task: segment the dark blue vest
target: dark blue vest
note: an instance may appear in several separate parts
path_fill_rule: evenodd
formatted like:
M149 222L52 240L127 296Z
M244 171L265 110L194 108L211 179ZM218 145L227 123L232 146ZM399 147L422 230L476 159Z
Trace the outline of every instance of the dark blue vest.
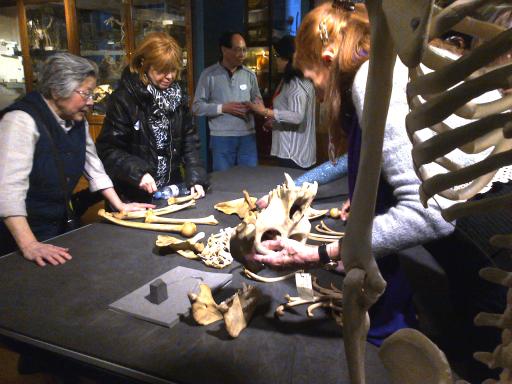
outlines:
M85 133L84 122L75 122L74 126L67 134L58 123L53 114L42 97L38 92L31 92L19 101L2 111L2 115L12 110L20 110L29 114L35 121L40 135L35 148L32 171L29 176L29 187L26 199L27 217L29 224L37 239L41 241L65 232L64 225L67 217L65 203L65 195L63 191L60 173L52 147L52 140L55 145L64 173L68 195L70 196L84 170L85 158Z

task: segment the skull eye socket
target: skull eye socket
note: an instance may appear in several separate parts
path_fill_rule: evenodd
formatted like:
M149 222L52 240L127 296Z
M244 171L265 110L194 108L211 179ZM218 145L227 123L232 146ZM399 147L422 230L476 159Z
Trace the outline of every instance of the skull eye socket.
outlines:
M266 231L262 234L261 239L262 242L268 240L274 240L281 236L281 233L278 231L274 229L271 229Z

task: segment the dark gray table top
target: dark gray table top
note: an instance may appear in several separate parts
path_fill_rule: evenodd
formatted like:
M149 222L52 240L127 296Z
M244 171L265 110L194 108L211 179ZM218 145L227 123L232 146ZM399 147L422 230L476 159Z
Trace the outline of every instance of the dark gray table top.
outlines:
M160 255L154 245L157 233L100 223L90 225L51 240L53 244L69 247L74 259L62 266L41 268L24 260L17 253L0 257L0 334L5 335L114 372L146 382L207 383L335 383L348 382L341 329L330 319L320 312L313 320L306 317L303 308L278 320L273 317L273 312L286 293L296 294L292 281L273 284L256 284L262 289L265 298L247 329L236 339L230 339L221 322L204 327L196 325L187 313L174 328L166 328L108 309L109 304L165 272L179 265L213 272L198 261L188 260L176 255ZM239 192L220 191L217 180L211 194L197 202L197 208L174 215L186 217L215 214L223 227L236 225L240 219L214 211L213 206L215 202L241 197ZM373 346L367 345L367 383L380 383L390 382ZM240 267L236 262L222 272L231 272L233 276L232 284L214 296L219 301L229 296L245 282L252 283L240 275ZM322 282L334 281L341 286L341 277L321 270L317 273ZM200 226L208 234L218 231L220 227ZM252 177L261 178L261 174L253 170ZM227 171L225 180L235 180ZM265 169L265 175L270 177L271 170Z
M269 192L269 190L279 184L283 183L285 179L284 172L286 172L294 179L303 174L302 170L278 167L265 166L261 166L254 168L239 166L229 170L227 175L223 172L215 172L211 174L212 191L220 191L241 192L243 188L252 194L250 195L263 195ZM348 186L345 178L334 181L318 187L317 199L321 200L332 197L336 197L338 201L344 201L348 194Z

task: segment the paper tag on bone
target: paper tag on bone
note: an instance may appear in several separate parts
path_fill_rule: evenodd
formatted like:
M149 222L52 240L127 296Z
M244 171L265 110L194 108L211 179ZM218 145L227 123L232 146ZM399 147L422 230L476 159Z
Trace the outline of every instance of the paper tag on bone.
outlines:
M296 286L298 294L302 299L307 300L311 300L315 297L313 292L311 275L309 273L297 272L295 275Z

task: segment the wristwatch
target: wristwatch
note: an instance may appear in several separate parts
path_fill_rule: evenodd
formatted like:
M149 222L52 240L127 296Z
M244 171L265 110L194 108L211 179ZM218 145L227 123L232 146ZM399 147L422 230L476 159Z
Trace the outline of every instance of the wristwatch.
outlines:
M327 244L323 244L318 247L319 260L324 269L328 270L332 270L336 268L339 260L339 255L335 255L337 256L331 258L328 253L327 250Z

